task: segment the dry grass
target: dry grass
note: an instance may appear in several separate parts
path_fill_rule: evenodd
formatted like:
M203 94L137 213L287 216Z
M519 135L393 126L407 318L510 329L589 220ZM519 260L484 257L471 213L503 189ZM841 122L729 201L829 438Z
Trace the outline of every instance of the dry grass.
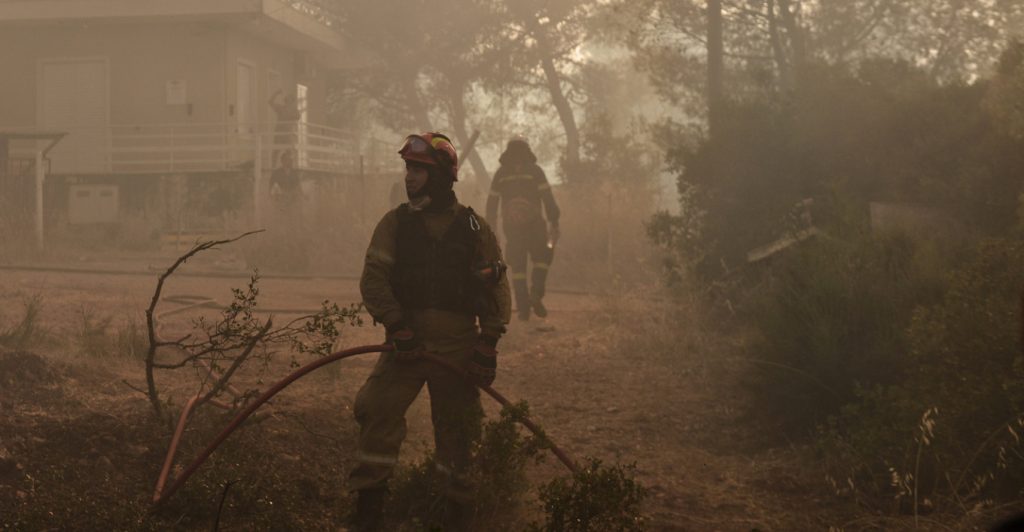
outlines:
M40 315L42 308L42 296L37 294L23 298L23 314L13 325L6 327L0 326L0 345L15 350L25 349L45 343L51 339L49 331L41 324Z

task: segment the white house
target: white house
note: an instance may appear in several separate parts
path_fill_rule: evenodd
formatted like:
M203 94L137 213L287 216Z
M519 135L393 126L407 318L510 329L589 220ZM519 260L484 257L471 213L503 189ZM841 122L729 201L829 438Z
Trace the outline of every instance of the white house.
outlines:
M327 114L326 72L357 66L356 55L340 35L321 20L283 0L0 0L0 186L0 196L10 204L28 204L30 199L17 196L30 189L43 191L47 223L117 223L126 212L147 208L171 177L203 190L229 186L233 205L197 206L213 212L220 208L241 209L258 220L264 207L268 177L277 154L294 149L298 165L309 174L339 175L359 173L371 142L325 125ZM296 97L295 115L284 125L269 102L276 92ZM45 176L45 188L17 186L20 180ZM35 168L33 161L58 136L62 137L44 156L45 169ZM200 197L225 197L202 193Z

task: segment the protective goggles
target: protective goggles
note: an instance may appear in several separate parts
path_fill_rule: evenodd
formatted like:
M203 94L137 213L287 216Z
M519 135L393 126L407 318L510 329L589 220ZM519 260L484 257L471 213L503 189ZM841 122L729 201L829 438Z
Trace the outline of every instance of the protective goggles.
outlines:
M434 134L430 140L419 135L413 135L407 136L399 153L405 155L405 154L428 155L436 153L438 147L444 143L452 144L449 138L439 134Z
M411 135L406 138L404 143L399 152L401 154L427 154L432 153L434 149L428 141L419 135Z
M421 135L409 135L399 152L400 156L405 160L447 169L451 172L453 179L457 180L457 156L449 138L439 133L430 133Z

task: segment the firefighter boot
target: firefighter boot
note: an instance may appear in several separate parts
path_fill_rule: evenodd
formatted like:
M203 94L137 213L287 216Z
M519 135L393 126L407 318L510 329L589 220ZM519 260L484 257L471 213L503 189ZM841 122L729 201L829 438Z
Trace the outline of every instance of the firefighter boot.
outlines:
M388 493L386 488L372 488L360 490L357 493L356 511L352 521L354 532L376 532L382 529L384 509Z
M544 263L535 263L532 270L531 305L534 314L541 318L547 318L548 312L542 301L546 291L546 282L548 271L548 265Z
M530 296L526 279L513 279L513 288L519 319L524 321L529 319L530 315Z

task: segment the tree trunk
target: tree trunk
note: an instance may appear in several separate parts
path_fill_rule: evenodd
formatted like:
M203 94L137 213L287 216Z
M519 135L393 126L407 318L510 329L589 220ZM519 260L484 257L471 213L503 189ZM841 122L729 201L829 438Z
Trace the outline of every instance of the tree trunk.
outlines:
M723 76L724 70L724 55L722 5L721 0L707 0L707 43L708 79L707 96L709 137L714 138L718 134L725 97Z
M775 6L775 0L768 0L767 7L767 11L769 30L769 38L771 45L772 51L778 72L781 88L786 91L792 90L794 87L789 61L779 30Z
M580 159L580 135L571 105L561 88L560 77L554 63L553 53L545 31L536 18L535 14L524 10L522 14L526 28L535 39L541 55L541 66L545 75L547 87L566 134L566 146L564 166L567 180L571 182L576 176Z
M470 135L466 127L466 112L464 100L465 89L463 84L453 86L449 94L450 102L450 113L451 123L460 148L461 149L469 145ZM460 161L468 160L471 166L480 190L485 194L490 188L490 178L487 168L476 149L468 153L459 153Z
M804 30L798 19L801 6L799 0L795 4L790 0L778 0L780 16L790 42L791 52L790 63L792 67L793 87L797 87L801 84L806 58L806 50Z

